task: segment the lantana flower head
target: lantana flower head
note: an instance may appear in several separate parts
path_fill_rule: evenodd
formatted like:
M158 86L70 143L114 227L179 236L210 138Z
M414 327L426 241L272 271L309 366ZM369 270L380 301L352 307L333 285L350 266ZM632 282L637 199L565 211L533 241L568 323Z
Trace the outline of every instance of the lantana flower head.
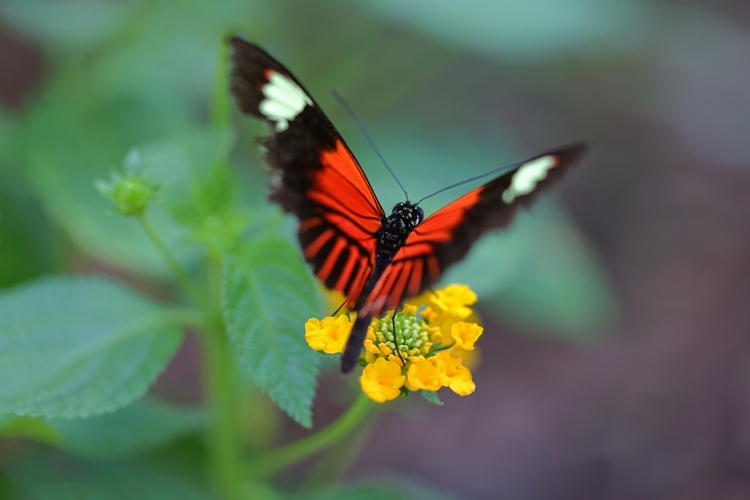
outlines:
M359 382L364 393L379 404L416 391L434 392L445 386L463 397L476 390L471 372L464 362L464 357L476 360L475 343L482 333L482 327L471 320L475 317L471 307L477 300L476 294L467 286L454 284L433 292L427 292L405 303L398 312L389 311L374 319L368 328L360 363L364 368ZM305 325L306 339L311 348L330 354L342 353L353 323L345 313L336 317L312 318Z

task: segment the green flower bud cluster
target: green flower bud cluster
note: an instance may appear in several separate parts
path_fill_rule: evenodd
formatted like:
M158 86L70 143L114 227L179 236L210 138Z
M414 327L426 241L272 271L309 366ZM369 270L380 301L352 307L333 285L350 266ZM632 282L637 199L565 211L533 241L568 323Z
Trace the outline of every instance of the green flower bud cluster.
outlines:
M418 356L420 353L420 349L425 343L429 342L429 332L423 327L423 322L410 313L398 313L395 319L396 335L394 335L393 328L394 321L389 318L384 318L379 321L379 329L375 330L376 345L383 343L395 352L397 345L403 356Z

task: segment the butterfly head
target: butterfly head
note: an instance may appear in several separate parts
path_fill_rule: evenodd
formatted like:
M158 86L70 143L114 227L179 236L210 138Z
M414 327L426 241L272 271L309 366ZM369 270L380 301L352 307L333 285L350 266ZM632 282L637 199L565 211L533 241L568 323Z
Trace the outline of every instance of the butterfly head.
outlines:
M393 208L390 218L395 218L401 221L404 227L410 231L425 218L422 208L418 206L407 201L408 202L398 202Z

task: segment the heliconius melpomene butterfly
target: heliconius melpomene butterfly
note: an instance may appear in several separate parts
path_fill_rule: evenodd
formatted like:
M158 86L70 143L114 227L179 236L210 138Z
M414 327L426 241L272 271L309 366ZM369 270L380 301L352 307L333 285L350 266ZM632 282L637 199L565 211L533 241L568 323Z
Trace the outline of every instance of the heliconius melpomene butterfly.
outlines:
M370 320L386 311L398 308L405 299L416 296L435 283L449 266L463 258L476 240L489 229L507 227L517 209L534 201L540 192L551 186L576 164L586 150L585 144L573 144L544 153L503 172L500 176L469 192L426 218L418 205L408 201L396 204L389 216L383 209L362 169L341 137L324 113L290 71L259 47L235 36L229 40L232 48L231 91L241 111L264 120L272 126L270 136L264 139L265 158L271 169L271 200L299 218L299 238L305 259L311 264L317 277L330 289L345 294L348 309L358 314L342 357L342 371L347 374L357 364Z

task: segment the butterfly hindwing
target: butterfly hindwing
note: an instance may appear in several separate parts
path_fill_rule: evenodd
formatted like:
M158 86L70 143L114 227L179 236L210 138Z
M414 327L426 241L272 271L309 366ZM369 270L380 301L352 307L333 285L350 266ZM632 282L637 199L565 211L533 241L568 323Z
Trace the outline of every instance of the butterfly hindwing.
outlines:
M477 239L490 229L506 227L512 220L519 208L527 206L534 202L540 194L555 184L580 160L587 148L585 144L575 144L550 151L529 160L512 170L458 198L428 217L412 231L365 301L361 313L376 316L387 310L394 309L406 299L417 295L437 282L448 267L463 258Z
M271 168L271 200L300 219L299 236L305 258L311 263L318 278L329 288L347 294L349 306L353 307L373 269L375 256L376 236L385 214L360 166L334 127L306 90L286 68L260 48L238 37L230 39L232 54L231 90L241 111L266 121L271 127L271 135L263 140L266 161Z

